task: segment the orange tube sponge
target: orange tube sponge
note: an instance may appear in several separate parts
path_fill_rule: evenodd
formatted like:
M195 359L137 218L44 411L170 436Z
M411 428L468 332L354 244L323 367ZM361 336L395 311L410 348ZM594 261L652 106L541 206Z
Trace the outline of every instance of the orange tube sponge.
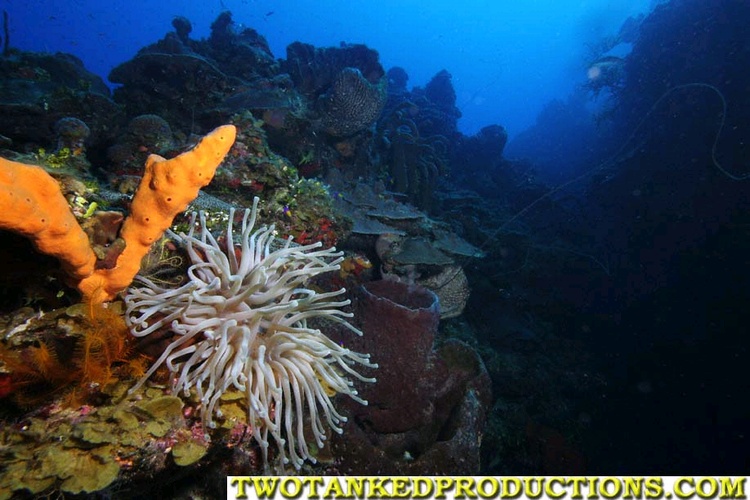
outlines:
M184 211L190 202L196 198L199 190L210 182L216 170L233 144L236 136L236 128L232 125L226 125L216 129L203 138L195 148L169 160L153 154L148 157L143 178L132 201L130 214L124 222L120 234L125 242L125 248L112 269L98 269L78 283L78 289L94 303L110 300L130 284L140 268L142 259L148 252L151 246L171 225L175 216Z
M60 189L58 182L40 167L12 161L0 157L0 229L11 231L28 237L39 251L58 258L67 274L75 280L79 280L93 273L96 261L96 256L91 248L86 234L79 225Z

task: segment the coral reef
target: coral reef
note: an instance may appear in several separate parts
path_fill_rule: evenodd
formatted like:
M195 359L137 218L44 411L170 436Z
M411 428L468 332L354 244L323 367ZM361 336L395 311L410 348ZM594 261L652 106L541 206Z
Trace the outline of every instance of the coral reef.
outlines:
M341 71L347 68L357 69L367 81L376 85L386 73L379 61L378 52L360 44L344 44L339 47L333 47L317 48L309 44L294 42L287 47L286 57L281 66L282 71L288 73L301 93L317 98L329 89Z
M0 416L0 448L11 464L0 472L0 496L14 494L161 492L186 474L205 482L234 473L260 473L290 464L304 473L339 473L343 471L416 473L477 472L487 393L475 386L484 375L473 349L457 342L435 343L438 321L461 314L470 290L462 266L481 253L425 212L440 213L451 142L435 131L456 132L449 74L441 74L425 89L407 90L408 74L395 68L386 76L376 51L361 44L319 48L299 43L290 44L286 60L275 60L261 34L237 24L227 11L217 16L208 39L194 40L190 20L175 17L172 31L112 71L111 80L120 83L112 102L96 80L73 86L64 69L75 75L84 71L65 55L56 63L20 52L1 62L0 84L16 90L0 99L0 109L49 107L42 134L16 115L0 130L4 157L42 167L0 160L0 205L28 199L18 217L0 223L10 241L2 255L24 253L40 279L13 283L1 315L0 398L30 406L7 405ZM399 322L399 300L387 292L406 283L368 284L381 277L432 286L440 298L423 307L406 299L405 309L425 309L400 355L391 336L365 346L353 333L378 332L379 310L392 326ZM395 404L389 392L404 377L416 380L404 428L393 431L399 415L385 407ZM368 390L378 402L370 417L362 393L380 373L371 369L381 360L390 368L382 391ZM347 300L344 288L357 291L366 282L371 295L386 295L391 303L381 309L363 290ZM59 282L59 268L87 301L85 306ZM86 325L86 307L94 308L102 322ZM32 168L22 190L13 176ZM121 344L124 321L135 338ZM368 431L360 425L372 416L379 426ZM435 419L417 419L421 403ZM228 122L201 139L193 133L210 129ZM45 250L53 235L65 243ZM116 298L125 288L126 314ZM419 378L402 356L413 356ZM146 372L143 353L155 359ZM26 219L48 224L40 230ZM262 197L246 212L249 199ZM94 364L79 363L81 353ZM18 254L5 265L16 267ZM84 482L81 470L93 471ZM183 210L202 212L191 218Z
M85 122L91 132L89 143L96 145L111 139L112 127L122 114L122 109L110 99L110 91L102 79L87 70L79 59L69 54L47 54L12 51L0 58L0 85L3 89L0 99L0 134L22 143L30 142L39 145L55 143L55 124L62 118L73 117Z
M455 92L452 87L450 74L444 71L437 73L424 89L418 88L408 92L405 87L408 76L402 68L394 69L395 79L389 79L388 99L377 127L378 142L381 146L378 156L387 173L391 189L407 195L410 202L427 211L435 209L435 196L440 180L446 178L449 172L449 160L453 154L453 144L459 142L460 135L457 130L457 123L460 113L455 106Z
M124 104L127 114L131 117L143 114L157 114L173 124L191 124L190 132L197 123L205 121L211 126L215 125L217 110L223 107L224 100L228 97L251 89L269 91L282 85L273 83L271 78L278 73L278 65L263 37L249 27L241 29L234 23L230 12L222 12L212 24L210 37L206 40L193 40L189 38L189 20L177 18L173 24L176 31L168 33L162 40L141 49L135 57L114 68L108 77L111 81L123 85L114 91L114 100ZM227 119L225 113L218 122Z
M411 88L404 68L383 69L376 51L361 44L318 47L296 42L276 61L262 35L223 12L213 21L209 37L196 40L190 20L178 16L167 34L112 71L115 95L70 54L27 54L5 46L0 61L0 142L0 292L0 497L94 494L104 497L189 497L176 483L198 484L213 492L227 475L284 471L285 461L302 474L493 474L582 473L612 456L611 449L586 457L585 440L618 444L614 466L621 467L630 442L617 442L611 428L661 421L632 419L632 401L680 402L688 373L698 388L713 380L716 395L741 377L741 369L725 362L707 379L699 369L707 352L725 361L727 345L742 354L742 335L718 337L719 326L743 315L747 280L737 280L748 245L746 186L731 181L748 159L747 51L736 49L749 15L747 2L682 0L664 3L597 45L585 88L542 109L534 129L509 143L505 128L492 124L469 138L459 132L455 90L448 71L440 71L424 86ZM665 356L653 355L654 376L637 381L637 399L624 396L644 367L621 361L642 349L645 331L658 340L676 331L689 340L689 369L663 370ZM589 172L571 192L544 189L533 165L558 176L564 167ZM685 439L684 426L674 424L675 434L657 428L656 438L701 450L707 438ZM588 360L578 340L594 340L604 353L612 353L610 336L625 355ZM599 379L597 369L611 363L629 375L621 385ZM718 303L702 323L683 313L693 304ZM735 434L722 428L717 458L729 456ZM622 60L604 54L619 41L632 42L632 52ZM593 157L614 146L623 152L592 171ZM208 135L192 153L176 155L222 122L234 125ZM589 121L592 90L607 113ZM686 308L673 284L675 275L691 296ZM127 316L115 298L140 273L127 292ZM659 304L659 323L678 327L649 330ZM503 157L534 152L535 163ZM87 300L61 285L61 273ZM742 405L727 412L742 423ZM601 411L604 396L616 406ZM244 211L255 195L263 199Z
M256 194L264 200L260 209L262 217L274 221L281 236L292 235L297 243L304 244L320 241L327 247L332 246L347 232L348 222L333 209L333 201L327 185L316 179L301 178L293 163L273 150L269 145L262 121L253 117L248 111L230 118L239 130L235 144L207 190L238 207L244 207Z
M456 135L457 131L457 121L461 116L461 112L456 106L456 95L452 85L452 76L447 70L441 70L424 86L424 97L433 105L429 108L432 112L440 115L440 119L432 120L434 127L443 127L425 131L430 134L436 134L448 137Z
M219 68L226 73L238 76L244 80L252 80L258 76L265 77L270 77L278 73L278 63L273 55L265 38L253 29L236 24L232 19L232 12L226 11L220 14L211 26L211 34L207 43L211 47L210 56L217 61ZM194 46L200 45L194 42Z

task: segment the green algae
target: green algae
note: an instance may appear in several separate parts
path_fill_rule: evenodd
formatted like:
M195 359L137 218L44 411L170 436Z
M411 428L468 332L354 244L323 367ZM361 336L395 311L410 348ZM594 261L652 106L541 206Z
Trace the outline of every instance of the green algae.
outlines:
M0 470L0 500L18 495L50 495L61 492L68 494L89 494L107 489L124 474L125 479L134 473L150 476L166 467L184 467L192 465L204 458L210 445L194 435L183 417L184 402L178 397L164 394L164 387L150 387L132 398L112 399L98 407L82 406L76 409L56 409L44 418L28 417L22 426L0 426L0 457L4 466ZM113 391L124 395L130 382L120 381L112 385ZM166 460L171 455L173 460Z
M164 396L146 401L137 405L155 419L171 420L181 418L184 405L181 399L175 396Z
M184 441L176 444L172 449L172 455L175 463L179 466L189 466L199 461L207 452L207 447L200 444L194 441Z

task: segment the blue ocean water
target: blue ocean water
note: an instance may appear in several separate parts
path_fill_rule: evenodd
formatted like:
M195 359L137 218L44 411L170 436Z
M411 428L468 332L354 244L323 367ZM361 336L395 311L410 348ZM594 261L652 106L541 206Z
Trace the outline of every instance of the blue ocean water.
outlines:
M442 320L440 335L468 342L482 357L494 392L482 441L480 473L495 474L741 474L747 472L750 417L747 390L750 223L750 41L746 35L750 6L746 0L561 0L434 2L256 1L246 0L134 2L36 1L0 0L6 19L11 83L0 85L2 152L30 155L54 147L54 123L46 111L90 118L93 136L87 147L94 177L110 183L134 173L145 153L176 154L189 140L232 118L262 128L270 146L255 156L280 154L305 178L330 184L335 199L356 199L376 213L382 199L417 206L431 222L404 230L421 243L447 233L471 243L476 253L451 254L471 292L462 314ZM48 74L13 51L72 54L106 82L118 107L102 124L102 110L55 108ZM233 163L217 194L240 193L245 199L287 189L285 177L260 160L245 170ZM380 279L397 266L381 251L399 239L389 234L375 243L336 243L357 258L368 257L375 265L362 275ZM130 141L133 119L147 114L147 124L156 128L156 113L176 132L168 145ZM399 280L444 277L441 265L401 261ZM256 56L266 45L272 55L255 63L222 58L234 45ZM22 103L40 115L38 123L13 114L19 96L37 101ZM193 23L189 37L181 37L172 22L179 15ZM287 222L297 210L284 201L275 215ZM420 457L411 449L395 458L401 466ZM158 65L137 62L139 55L157 53ZM438 289L449 288L459 271L452 270ZM119 66L124 85L106 81ZM169 52L191 57L170 66ZM359 108L346 98L350 89L364 104ZM84 80L74 91L87 93L93 84ZM211 29L222 18L227 25Z
M174 16L183 15L194 23L193 37L208 37L210 24L221 11L230 10L238 24L254 28L266 38L274 56L284 57L287 44L299 41L323 47L346 43L363 43L378 51L384 67L400 66L408 70L411 85L423 86L441 69L451 72L463 116L458 124L462 131L471 135L486 125L501 123L513 136L532 124L545 102L568 95L575 86L585 82L587 68L592 56L586 46L616 33L621 23L630 16L646 12L653 1L580 0L514 2L474 1L457 4L453 2L433 2L428 6L416 1L407 2L392 0L373 2L320 1L307 0L291 2L243 0L135 2L113 2L45 0L27 4L10 0L4 0L0 6L10 14L13 45L23 50L71 52L81 58L89 69L105 79L113 67L132 57L138 49L158 39L167 31Z

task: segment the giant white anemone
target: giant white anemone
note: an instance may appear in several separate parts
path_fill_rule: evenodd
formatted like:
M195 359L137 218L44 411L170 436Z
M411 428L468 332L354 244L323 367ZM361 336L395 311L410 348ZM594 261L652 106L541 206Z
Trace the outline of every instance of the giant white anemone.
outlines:
M126 319L134 336L141 337L167 329L174 333L174 339L133 390L137 389L164 363L172 373L172 392L196 392L201 402L201 415L204 425L214 427L214 416L220 417L219 399L230 387L243 391L247 400L249 423L267 461L269 436L277 443L282 460L299 468L305 459L315 461L310 453L304 419L308 416L313 440L321 447L327 435L323 420L338 433L346 418L337 412L331 399L333 394L342 393L363 404L368 404L358 396L352 378L374 383L356 371L355 364L374 367L367 354L356 353L332 341L320 329L308 327L308 319L319 318L337 321L361 336L360 331L345 320L352 315L339 309L351 302L340 298L346 289L321 294L305 286L312 277L338 269L343 255L334 248L320 249L321 243L292 247L290 238L282 245L275 245L274 226L264 226L254 231L258 202L255 197L252 210L244 210L239 240L235 241L232 224L234 213L230 214L224 241L220 244L207 228L205 214L198 214L198 235L194 213L188 234L172 235L184 247L191 261L187 283L177 288L166 288L143 276L125 293Z

